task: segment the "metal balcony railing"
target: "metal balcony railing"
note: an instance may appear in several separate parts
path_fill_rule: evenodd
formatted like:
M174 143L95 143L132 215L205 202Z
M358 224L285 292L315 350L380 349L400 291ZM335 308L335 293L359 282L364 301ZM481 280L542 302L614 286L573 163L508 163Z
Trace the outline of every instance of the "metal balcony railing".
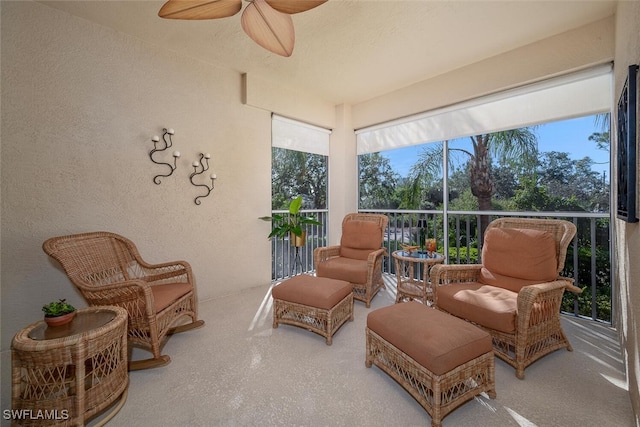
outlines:
M310 272L314 270L313 261L313 252L315 248L320 247L327 246L327 210L303 210L300 212L307 216L312 216L322 224L321 226L311 225L306 226L307 237L306 244L301 247L295 247L291 244L289 235L282 238L272 238L272 281L278 281L291 276L302 273ZM288 210L276 210L271 213L283 215L288 214Z
M562 275L574 278L576 286L583 289L582 294L565 293L562 308L563 312L611 324L614 308L614 289L611 272L611 252L610 217L608 213L520 212L486 211L479 212L455 211L448 212L421 210L360 210L364 213L380 213L388 216L389 220L384 242L389 254L400 248L400 244L419 244L423 237L435 237L438 242L438 251L447 255L447 264L480 263L482 243L478 230L481 216L488 216L489 221L498 217L534 217L564 219L573 222L577 228L576 236L569 247ZM313 249L327 244L327 210L310 210L305 213L314 214L323 225L307 227L307 245L296 249L290 245L288 239L274 239L272 243L272 280L281 280L292 275L314 271ZM395 267L391 257L387 255L383 267L384 273L395 275ZM274 211L274 213L282 213L287 211Z

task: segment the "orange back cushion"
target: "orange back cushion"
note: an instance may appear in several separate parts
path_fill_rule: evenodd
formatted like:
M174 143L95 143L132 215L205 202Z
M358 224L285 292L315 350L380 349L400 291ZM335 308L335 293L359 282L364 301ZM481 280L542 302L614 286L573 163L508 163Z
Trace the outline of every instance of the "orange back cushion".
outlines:
M518 292L524 286L537 283L542 283L555 280L558 276L557 267L556 241L551 233L544 231L524 229L492 228L486 232L482 254L483 267L480 274L479 282L485 284L496 286Z
M347 221L343 227L340 248L340 256L353 259L366 260L369 254L373 251L381 248L382 240L382 231L376 222L369 221Z

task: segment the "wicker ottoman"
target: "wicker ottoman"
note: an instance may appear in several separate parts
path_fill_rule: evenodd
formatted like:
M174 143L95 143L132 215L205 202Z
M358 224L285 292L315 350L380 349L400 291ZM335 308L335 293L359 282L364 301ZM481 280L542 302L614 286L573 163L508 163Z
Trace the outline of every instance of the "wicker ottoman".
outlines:
M381 308L368 314L366 330L366 366L376 365L403 386L431 416L433 427L441 426L442 418L459 406L482 392L487 392L491 398L496 398L494 358L491 336L486 332L464 321L417 302L413 301Z
M331 346L334 333L348 320L353 321L353 297L351 283L344 281L305 275L300 275L284 281L272 289L273 305L273 328L277 328L280 323L298 326L326 337L326 344Z

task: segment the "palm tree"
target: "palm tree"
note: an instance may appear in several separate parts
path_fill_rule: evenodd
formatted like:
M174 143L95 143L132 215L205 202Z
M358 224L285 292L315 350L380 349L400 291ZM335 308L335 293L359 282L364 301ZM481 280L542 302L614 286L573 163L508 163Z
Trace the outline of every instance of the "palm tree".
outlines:
M491 171L492 159L496 159L502 164L511 166L516 174L525 171L534 172L538 153L535 127L524 128L485 134L480 134L469 137L473 147L469 150L461 148L449 148L450 152L456 151L467 157L466 167L469 169L471 193L477 198L479 210L492 210L492 198L495 192L495 188ZM418 161L412 168L409 175L411 185L404 202L406 208L419 208L420 193L423 184L437 177L442 175L442 144L435 144L429 146L421 152ZM479 232L482 236L489 222L489 216L481 216Z
M602 132L595 132L588 137L589 141L595 142L598 148L602 150L609 151L610 147L610 136L611 114L609 113L596 114L594 121L596 126L600 126Z

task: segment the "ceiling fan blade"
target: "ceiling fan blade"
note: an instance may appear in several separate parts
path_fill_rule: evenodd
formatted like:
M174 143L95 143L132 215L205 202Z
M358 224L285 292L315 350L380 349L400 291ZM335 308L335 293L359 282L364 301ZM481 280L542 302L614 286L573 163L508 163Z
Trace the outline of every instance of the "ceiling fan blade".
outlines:
M199 20L222 18L232 16L241 10L242 4L242 0L168 0L162 7L158 13L161 18L172 19Z
M241 18L241 25L246 34L259 45L272 52L282 56L288 57L292 54L295 42L295 33L292 19L290 15L281 13L275 10L268 5L265 0L253 0L245 9Z
M274 9L280 12L289 14L293 14L307 11L320 5L324 3L329 0L266 0L267 3Z

